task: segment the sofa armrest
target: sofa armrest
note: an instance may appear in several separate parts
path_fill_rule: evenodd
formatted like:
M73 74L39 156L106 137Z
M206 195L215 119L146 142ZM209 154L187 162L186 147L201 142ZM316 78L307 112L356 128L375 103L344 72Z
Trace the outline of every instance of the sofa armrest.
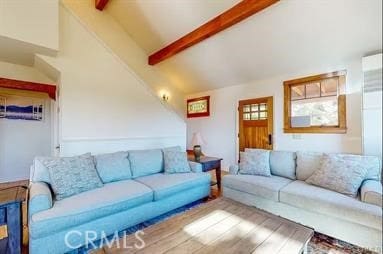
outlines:
M362 185L361 190L361 198L362 202L363 202L375 205L382 207L382 185L379 181L373 180L365 180Z
M197 173L201 173L202 171L202 164L196 162L190 161L189 160L189 164L191 168L192 172Z
M229 173L232 175L237 175L239 171L239 165L235 164L237 165L231 165L229 168Z
M42 182L33 182L30 184L29 191L29 204L28 208L29 218L34 214L41 211L46 210L51 208L53 204L51 191L49 187L46 183Z

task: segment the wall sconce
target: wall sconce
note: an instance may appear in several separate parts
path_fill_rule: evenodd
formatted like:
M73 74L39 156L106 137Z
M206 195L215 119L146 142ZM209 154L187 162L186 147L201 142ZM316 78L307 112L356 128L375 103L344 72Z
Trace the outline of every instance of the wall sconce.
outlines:
M162 98L163 101L166 102L169 100L169 95L168 95L165 93L163 93Z

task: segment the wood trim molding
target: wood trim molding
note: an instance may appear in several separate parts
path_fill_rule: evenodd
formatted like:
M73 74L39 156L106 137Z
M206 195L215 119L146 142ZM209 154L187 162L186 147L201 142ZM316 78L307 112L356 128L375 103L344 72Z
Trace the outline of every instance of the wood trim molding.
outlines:
M103 11L103 10L109 1L110 0L95 0L95 8L101 11Z
M33 82L17 80L4 78L0 78L0 87L4 88L22 90L33 91L38 92L47 93L50 98L54 100L56 100L56 86L54 85L45 84Z
M284 133L317 133L330 134L328 133L342 134L347 133L346 110L346 77L347 71L345 70L317 75L285 81L284 84ZM339 126L323 126L301 127L291 127L291 87L296 86L315 81L320 81L329 78L333 78L338 76L338 116Z
M280 0L243 0L228 10L202 25L196 29L170 44L158 51L149 56L148 61L149 65L154 65L196 44L220 32L229 27L234 25L251 16L274 4Z

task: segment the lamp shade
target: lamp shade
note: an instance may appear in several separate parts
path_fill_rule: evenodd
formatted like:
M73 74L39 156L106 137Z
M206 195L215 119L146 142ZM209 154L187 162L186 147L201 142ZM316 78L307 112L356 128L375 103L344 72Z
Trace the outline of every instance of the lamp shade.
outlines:
M191 146L201 145L205 144L205 143L200 133L198 132L194 133L193 134L192 140L191 142Z

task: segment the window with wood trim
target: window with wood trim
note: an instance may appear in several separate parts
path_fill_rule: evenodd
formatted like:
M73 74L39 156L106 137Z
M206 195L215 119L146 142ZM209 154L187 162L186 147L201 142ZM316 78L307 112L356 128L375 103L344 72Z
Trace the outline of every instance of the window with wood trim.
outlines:
M284 82L284 133L346 133L346 71L338 71L319 75L291 80Z

